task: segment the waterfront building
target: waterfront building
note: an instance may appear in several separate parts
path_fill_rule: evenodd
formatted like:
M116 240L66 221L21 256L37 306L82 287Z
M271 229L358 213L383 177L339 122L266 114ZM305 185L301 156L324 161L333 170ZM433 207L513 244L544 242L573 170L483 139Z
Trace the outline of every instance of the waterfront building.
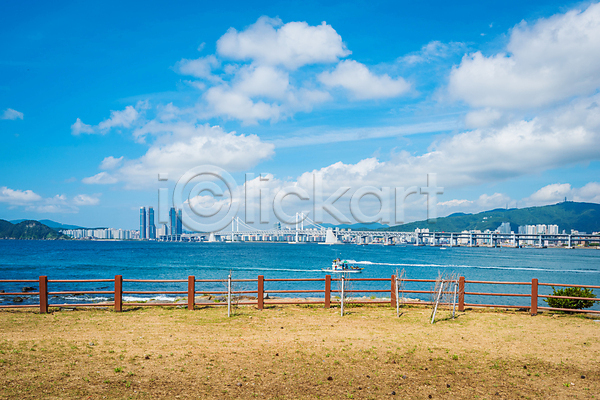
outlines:
M149 207L148 210L148 238L151 239L156 239L156 227L154 221L154 212L153 207Z
M140 207L140 239L145 239L147 238L146 233L146 208L144 207Z
M177 233L177 214L176 210L173 206L169 211L170 229L170 235L175 236Z
M182 211L183 210L179 209L177 211L177 235L181 235L183 234L182 225Z

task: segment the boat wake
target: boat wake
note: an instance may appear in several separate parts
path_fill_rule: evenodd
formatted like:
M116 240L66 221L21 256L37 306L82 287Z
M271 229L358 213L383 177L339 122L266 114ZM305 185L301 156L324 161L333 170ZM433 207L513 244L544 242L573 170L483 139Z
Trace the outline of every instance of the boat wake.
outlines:
M536 271L560 273L570 272L575 273L583 273L600 274L600 270L594 269L561 269L539 268L516 267L500 266L477 266L467 265L445 264L429 264L407 263L383 263L368 261L364 261L348 260L349 263L353 264L391 266L414 267L454 268L467 269L481 269L504 270L531 271Z

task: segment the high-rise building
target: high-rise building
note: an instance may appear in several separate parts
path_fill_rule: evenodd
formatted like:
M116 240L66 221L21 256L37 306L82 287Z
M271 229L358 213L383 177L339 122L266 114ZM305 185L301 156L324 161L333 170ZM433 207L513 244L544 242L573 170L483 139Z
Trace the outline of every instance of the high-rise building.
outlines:
M148 210L148 238L151 239L156 239L156 227L154 221L154 212L153 207L149 207Z
M182 211L183 210L179 209L177 211L177 235L182 235L183 232L182 227Z
M176 208L172 207L169 212L170 226L170 235L177 235L177 215Z
M146 208L141 206L140 211L140 239L145 239L147 238L146 233Z
M497 230L498 233L506 234L510 234L511 232L511 227L509 222L503 222L499 227Z

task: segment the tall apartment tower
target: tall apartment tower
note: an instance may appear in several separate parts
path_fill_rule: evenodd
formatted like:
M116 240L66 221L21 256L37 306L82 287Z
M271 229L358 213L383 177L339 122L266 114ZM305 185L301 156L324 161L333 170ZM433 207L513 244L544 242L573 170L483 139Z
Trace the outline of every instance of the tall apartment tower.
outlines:
M140 239L142 239L142 240L147 238L146 229L146 208L141 206L140 211Z
M172 207L169 212L170 226L170 235L177 235L177 215L176 208Z
M182 227L182 211L183 210L179 209L177 211L177 235L182 235L183 232Z
M151 239L156 239L156 226L154 222L154 212L153 207L149 207L148 210L148 238Z

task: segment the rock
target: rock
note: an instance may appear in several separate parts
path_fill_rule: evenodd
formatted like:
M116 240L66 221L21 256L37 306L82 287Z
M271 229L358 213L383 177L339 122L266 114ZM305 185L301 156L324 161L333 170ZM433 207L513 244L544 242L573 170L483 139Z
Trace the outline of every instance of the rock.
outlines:
M276 352L275 356L279 356L278 352L277 354Z
M329 381L333 381L333 377L330 376L326 379Z
M36 290L34 287L23 287L22 290L22 292L32 292Z
M434 397L430 394L428 397L430 399Z
M396 393L397 392L393 391L392 390L391 395L396 395Z
M145 355L145 357L143 357L147 360L150 359L150 355Z
M452 386L449 384L447 384L446 387L449 388Z
M241 381L240 383L239 381L236 385L239 387L243 386L242 385Z
M20 297L14 297L13 300L14 303L20 303L24 301L24 299Z
M95 343L91 342L90 341L89 346L94 346L94 344Z
M527 365L524 365L523 368L526 369L527 369Z
M585 375L581 375L581 379L585 379Z
M0 290L0 293L5 293L5 290Z
M407 376L406 375L402 375L402 379L407 379Z

